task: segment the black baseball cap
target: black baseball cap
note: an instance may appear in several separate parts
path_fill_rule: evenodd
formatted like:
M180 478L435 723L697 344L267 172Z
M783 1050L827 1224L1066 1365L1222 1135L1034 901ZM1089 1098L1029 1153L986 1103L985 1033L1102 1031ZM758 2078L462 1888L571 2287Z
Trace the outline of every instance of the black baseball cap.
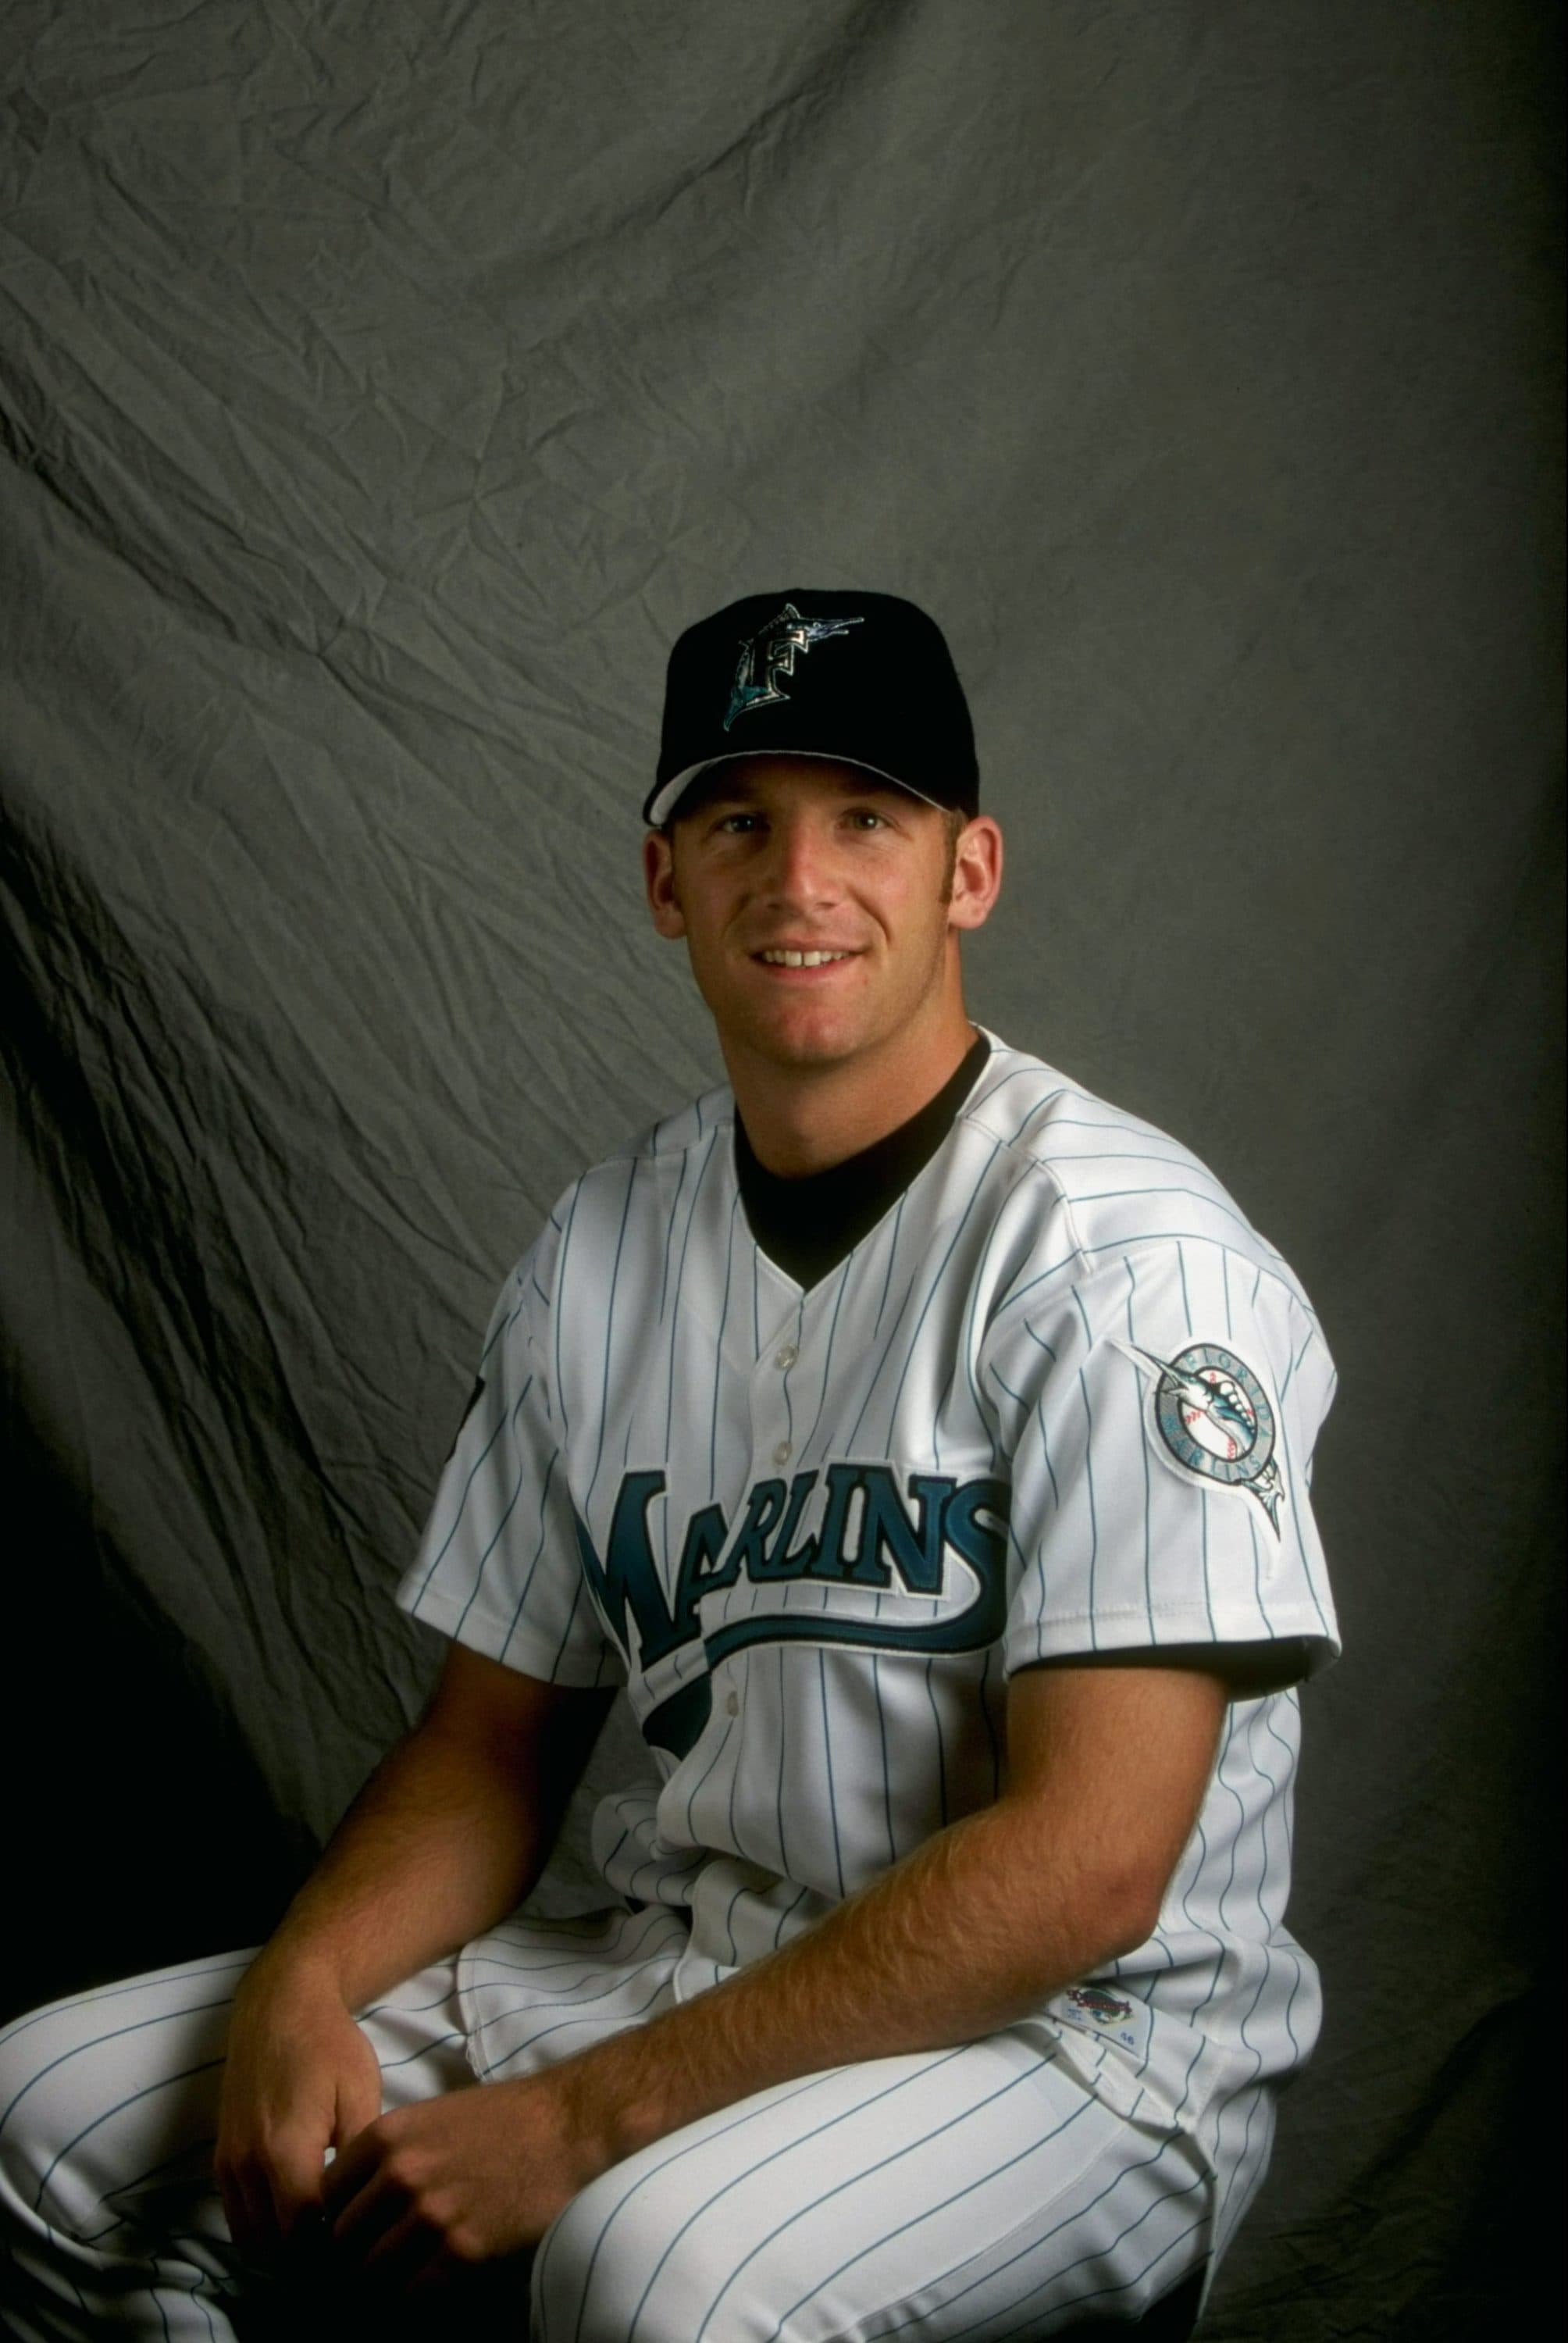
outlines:
M970 715L946 643L937 624L911 601L881 593L791 588L738 599L680 634L669 657L657 782L643 807L649 827L667 824L683 794L709 765L739 757L769 754L817 757L859 765L939 807L978 811L979 779Z

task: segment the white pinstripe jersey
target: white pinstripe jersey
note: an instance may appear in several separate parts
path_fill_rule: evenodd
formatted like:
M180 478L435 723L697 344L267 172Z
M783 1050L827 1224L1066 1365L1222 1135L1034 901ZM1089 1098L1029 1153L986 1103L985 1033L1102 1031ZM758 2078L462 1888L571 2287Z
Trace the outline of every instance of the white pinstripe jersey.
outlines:
M1334 1382L1322 1332L1296 1280L1208 1172L1180 1144L991 1036L991 1055L940 1148L848 1259L805 1294L753 1242L736 1182L731 1094L717 1089L580 1178L502 1291L470 1408L400 1602L452 1637L539 1677L576 1686L623 1682L663 1779L600 1806L594 1853L616 1897L680 1908L690 1922L684 1992L775 1946L998 1788L1006 1678L1036 1660L1149 1646L1302 1638L1309 1670L1338 1650L1333 1613L1308 1495L1313 1445ZM1131 2114L1150 2103L1215 2145L1226 2102L1306 2056L1319 2025L1316 1973L1284 1928L1299 1708L1294 1690L1233 1704L1201 1814L1150 1941L1039 2017L1098 2093Z

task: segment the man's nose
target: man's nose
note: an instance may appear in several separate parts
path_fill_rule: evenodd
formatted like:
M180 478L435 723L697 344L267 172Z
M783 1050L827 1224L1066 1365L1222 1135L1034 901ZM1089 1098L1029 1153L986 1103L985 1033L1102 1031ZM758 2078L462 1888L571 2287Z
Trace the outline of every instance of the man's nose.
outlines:
M832 841L817 822L798 819L778 822L771 830L766 872L767 891L772 900L792 908L835 900L842 890Z

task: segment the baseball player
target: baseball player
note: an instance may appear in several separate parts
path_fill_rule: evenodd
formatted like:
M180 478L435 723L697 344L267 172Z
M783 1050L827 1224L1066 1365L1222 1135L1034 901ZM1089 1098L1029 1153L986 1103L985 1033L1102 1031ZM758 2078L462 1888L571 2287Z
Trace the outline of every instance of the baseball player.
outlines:
M577 1180L504 1287L403 1604L451 1641L429 1715L383 1765L267 1948L145 1977L22 2019L0 2056L0 2152L17 2334L226 2335L248 2290L347 2283L364 2307L494 2288L482 2325L556 2343L768 2343L1045 2336L1201 2289L1265 2171L1278 2085L1311 2050L1320 2020L1315 1971L1285 1928L1300 1683L1338 1648L1308 1485L1333 1370L1302 1288L1210 1173L1181 1145L968 1020L959 946L997 899L1000 833L980 809L969 712L937 628L893 597L795 591L749 597L688 631L674 650L644 860L654 926L687 946L730 1078ZM517 1917L616 1687L639 1725L653 1770L600 1805L593 1829L605 1907L568 1922Z

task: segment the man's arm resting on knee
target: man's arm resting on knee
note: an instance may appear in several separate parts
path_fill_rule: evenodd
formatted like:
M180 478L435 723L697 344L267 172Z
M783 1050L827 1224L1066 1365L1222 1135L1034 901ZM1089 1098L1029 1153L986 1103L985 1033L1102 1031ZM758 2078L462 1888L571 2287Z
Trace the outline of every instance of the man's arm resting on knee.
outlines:
M427 1717L378 1766L239 1989L231 2025L215 2163L233 2230L240 2243L265 2253L288 2236L302 2210L320 2201L325 2150L341 2147L380 2111L380 2080L376 2057L351 2015L432 1959L451 1951L510 1911L539 1875L611 1695L553 1687L453 1644Z
M589 2120L608 2124L621 2153L752 2090L838 2063L937 2048L991 2033L1026 2015L1051 1994L1145 1942L1156 1924L1162 1895L1191 1833L1211 1774L1226 1693L1217 1678L1182 1669L1032 1668L1013 1680L1008 1704L1008 1777L998 1803L941 1831L787 1947L640 2031L578 2062Z
M1068 1666L1030 1669L1014 1679L1008 1702L1008 1775L998 1803L944 1829L785 1947L707 1993L540 2076L399 2111L371 2126L334 2172L327 2201L349 2255L404 2278L447 2261L485 2258L532 2241L581 2186L641 2146L766 2087L836 2065L949 2046L996 2031L1148 1937L1209 1782L1227 1692L1217 1676L1188 1668Z

